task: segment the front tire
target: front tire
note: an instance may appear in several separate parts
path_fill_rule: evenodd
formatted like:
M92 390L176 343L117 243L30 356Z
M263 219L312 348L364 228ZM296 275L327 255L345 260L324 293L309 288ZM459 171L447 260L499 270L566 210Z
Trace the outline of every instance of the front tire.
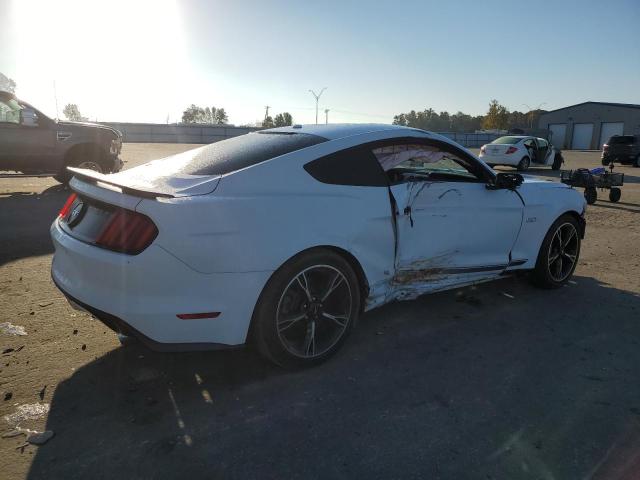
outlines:
M520 171L527 171L530 165L530 160L528 156L524 156L520 161L517 166L517 170Z
M536 265L531 278L536 286L549 289L561 287L571 278L578 263L581 243L580 234L580 227L577 220L572 215L564 214L556 220L549 230L540 248Z
M352 330L361 310L361 292L357 276L349 263L340 255L330 250L316 249L295 256L276 271L267 283L257 303L253 318L252 329L253 338L260 352L271 361L286 368L296 368L316 365L326 360L338 351Z
M98 146L90 145L80 145L72 149L67 155L64 166L54 178L61 183L65 184L69 182L73 175L67 170L66 166L89 169L100 173L104 173L108 171L107 163L104 152Z
M563 158L560 154L556 154L552 165L552 170L558 170L560 169L563 162Z
M584 192L584 196L587 203L590 205L594 204L597 200L597 191L595 187L587 187Z

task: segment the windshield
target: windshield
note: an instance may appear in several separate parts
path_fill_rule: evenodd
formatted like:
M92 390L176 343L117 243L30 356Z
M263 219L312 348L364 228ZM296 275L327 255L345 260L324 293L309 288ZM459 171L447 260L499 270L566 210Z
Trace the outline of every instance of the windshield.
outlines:
M276 157L327 141L325 138L311 134L293 133L257 132L243 135L214 143L204 147L186 164L181 169L182 173L193 175L222 175L248 167Z
M505 137L501 137L491 142L493 144L515 144L519 142L523 139L522 137L506 136Z

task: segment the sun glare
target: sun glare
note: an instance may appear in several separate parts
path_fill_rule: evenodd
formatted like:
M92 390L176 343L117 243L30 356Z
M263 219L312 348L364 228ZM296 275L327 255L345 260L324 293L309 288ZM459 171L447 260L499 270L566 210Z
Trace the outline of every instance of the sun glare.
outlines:
M135 1L113 0L107 2L72 0L41 1L15 0L13 6L14 21L19 35L14 47L17 51L20 95L43 107L47 113L55 114L53 83L56 82L59 112L65 103L77 103L91 119L98 116L103 120L136 119L136 112L143 111L157 120L166 115L167 107L177 100L171 97L180 90L180 80L185 70L184 39L178 3L172 0Z

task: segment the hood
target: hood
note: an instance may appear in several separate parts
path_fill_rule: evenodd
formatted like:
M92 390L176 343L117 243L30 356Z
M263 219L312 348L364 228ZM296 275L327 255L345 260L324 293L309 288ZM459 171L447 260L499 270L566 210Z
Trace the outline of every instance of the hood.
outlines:
M97 129L109 131L118 137L122 137L122 134L116 129L106 125L97 123L89 122L84 122L66 121L58 120L56 124L61 126L66 127L85 129Z
M105 175L90 170L73 168L68 169L81 181L91 183L101 183L122 188L122 192L135 196L148 197L183 197L209 194L215 190L220 180L221 175L189 175L180 172L200 150L202 147L175 155L150 162L115 174Z

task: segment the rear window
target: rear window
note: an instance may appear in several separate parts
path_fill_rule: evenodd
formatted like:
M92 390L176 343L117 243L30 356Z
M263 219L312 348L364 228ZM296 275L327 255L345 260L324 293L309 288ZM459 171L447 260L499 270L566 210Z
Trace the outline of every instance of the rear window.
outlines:
M491 143L496 144L515 144L522 140L522 138L520 137L506 136L505 137L501 137L491 142Z
M222 175L248 167L279 156L309 147L327 141L326 138L310 134L292 133L255 132L217 142L203 148L181 169L181 173L192 175Z
M609 139L608 143L609 145L616 144L631 144L635 142L635 137L631 135L625 135L621 136L614 136Z

